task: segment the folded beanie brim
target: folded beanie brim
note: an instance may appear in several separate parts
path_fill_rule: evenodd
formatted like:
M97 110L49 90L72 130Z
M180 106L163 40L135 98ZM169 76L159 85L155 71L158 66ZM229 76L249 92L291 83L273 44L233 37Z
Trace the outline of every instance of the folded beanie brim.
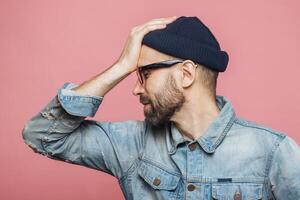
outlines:
M187 38L167 32L167 31L157 30L150 32L143 37L142 43L163 53L176 57L184 59L189 59L195 62L205 66L216 71L220 72L224 72L228 63L229 59L228 55L225 51L214 49L199 43L199 42L191 40Z

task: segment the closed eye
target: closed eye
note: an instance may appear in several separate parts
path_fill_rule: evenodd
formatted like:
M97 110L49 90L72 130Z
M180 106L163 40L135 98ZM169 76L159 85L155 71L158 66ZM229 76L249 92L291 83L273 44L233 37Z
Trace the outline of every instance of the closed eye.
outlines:
M145 78L147 78L151 75L149 74L151 73L147 72L145 73L144 74Z
M149 70L145 70L144 72L143 70L143 74L145 78L148 78L150 75L151 74Z

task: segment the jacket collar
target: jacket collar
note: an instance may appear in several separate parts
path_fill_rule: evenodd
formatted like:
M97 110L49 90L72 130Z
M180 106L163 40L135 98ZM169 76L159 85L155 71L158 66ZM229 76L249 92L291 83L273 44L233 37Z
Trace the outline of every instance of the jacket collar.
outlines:
M235 112L233 108L232 103L224 96L216 95L216 102L220 110L219 114L209 126L202 136L196 140L206 153L213 153L218 146L223 140L233 123L235 118ZM173 122L169 122L167 128L167 134L166 134L168 153L173 154L175 153L179 144L188 141L192 141L192 140L184 137L176 127Z

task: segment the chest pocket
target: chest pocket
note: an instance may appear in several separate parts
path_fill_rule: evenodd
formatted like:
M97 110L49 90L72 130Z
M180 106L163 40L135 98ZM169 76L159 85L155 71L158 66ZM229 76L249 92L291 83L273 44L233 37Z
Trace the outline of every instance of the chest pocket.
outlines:
M212 195L213 199L220 200L261 200L262 198L263 185L262 184L248 183L226 183L222 184L212 184Z
M138 173L153 189L158 190L174 190L177 188L179 180L180 180L180 176L173 173L165 170L157 166L144 161L141 161L140 165L138 169Z

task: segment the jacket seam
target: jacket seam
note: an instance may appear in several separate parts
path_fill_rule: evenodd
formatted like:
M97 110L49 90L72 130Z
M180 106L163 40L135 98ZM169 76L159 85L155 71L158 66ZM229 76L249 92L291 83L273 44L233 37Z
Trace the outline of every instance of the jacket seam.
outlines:
M147 131L147 124L145 123L142 125L146 127L145 128L143 132L142 133L141 142L142 146L141 144L141 148L142 149L138 150L138 154L137 158L134 159L132 163L131 163L129 168L125 171L122 173L124 174L119 177L119 182L122 182L123 181L134 172L136 168L132 169L134 165L138 162L139 162L141 155L143 155L145 143L144 144L145 139L144 138ZM136 166L138 166L137 164Z
M236 120L235 116L232 116L229 122L224 129L221 135L216 142L212 147L212 149L216 149L217 146L221 144L219 143L221 143L228 132L229 131Z
M267 163L266 170L266 176L268 179L270 183L269 175L271 166L272 166L274 158L275 153L278 151L279 147L283 141L286 137L282 138L278 138L275 143L273 149L272 149L270 157Z
M266 131L283 139L284 137L285 139L285 135L283 133L275 131L270 130L270 129L258 126L247 124L239 119L238 118L235 122L235 123L245 127L249 127L258 129Z
M170 169L161 164L160 163L153 160L149 158L145 157L144 157L142 158L141 159L141 160L151 165L154 165L156 167L160 168L160 169L176 176L181 176L181 174L177 172L173 171Z
M128 169L124 174L125 175L122 175L119 179L118 177L119 183L119 184L123 184L121 183L126 180L135 170L138 166L138 164L140 160L139 158L135 158L133 162Z

